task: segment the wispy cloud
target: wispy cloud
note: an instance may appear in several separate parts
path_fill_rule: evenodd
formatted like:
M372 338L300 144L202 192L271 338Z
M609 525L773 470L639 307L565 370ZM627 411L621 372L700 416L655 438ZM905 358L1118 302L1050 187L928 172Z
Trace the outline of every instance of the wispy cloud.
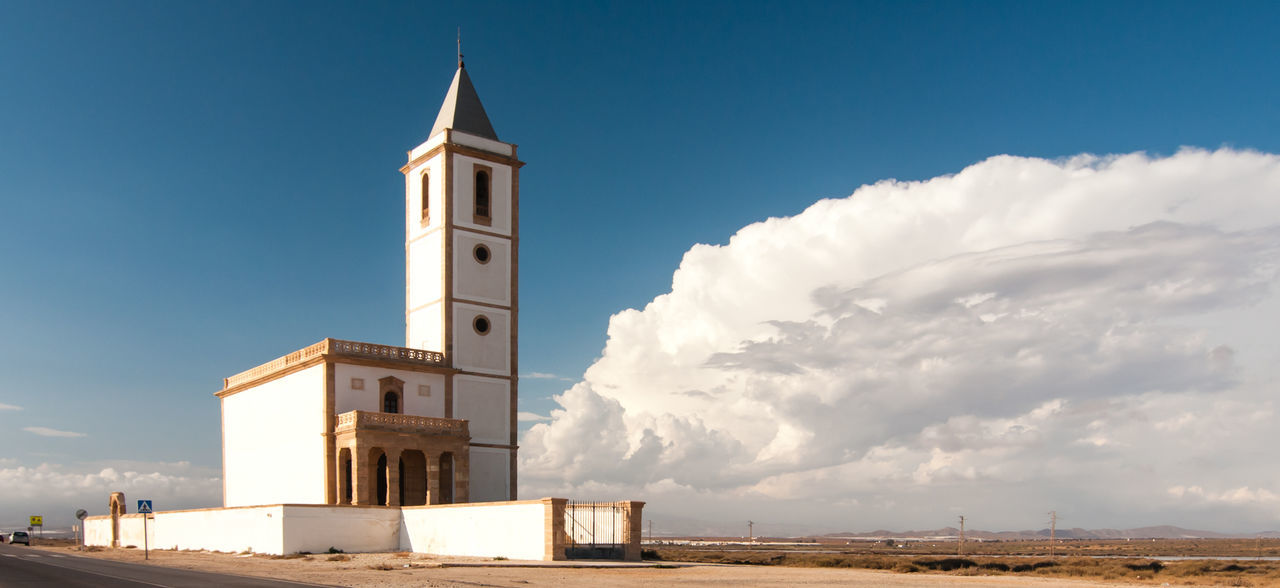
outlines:
M518 420L521 422L532 422L547 421L551 420L549 416L545 416L530 412L522 411L518 413Z
M22 407L7 404L3 403L0 403L0 411L9 410L14 411L18 411L22 410Z
M523 379L544 379L549 380L572 381L572 378L565 377L550 373L538 372L531 372L526 374L521 374L519 377Z
M32 426L33 427L24 427L23 430L37 435L48 437L72 438L79 437L85 437L85 433L57 430L52 428Z

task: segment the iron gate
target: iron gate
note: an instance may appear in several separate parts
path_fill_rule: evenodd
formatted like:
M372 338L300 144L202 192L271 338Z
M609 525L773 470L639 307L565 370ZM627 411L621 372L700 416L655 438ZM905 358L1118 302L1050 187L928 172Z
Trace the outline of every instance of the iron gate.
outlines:
M569 500L565 506L565 531L569 538L565 556L571 559L623 559L625 536L623 508L613 503L581 502Z

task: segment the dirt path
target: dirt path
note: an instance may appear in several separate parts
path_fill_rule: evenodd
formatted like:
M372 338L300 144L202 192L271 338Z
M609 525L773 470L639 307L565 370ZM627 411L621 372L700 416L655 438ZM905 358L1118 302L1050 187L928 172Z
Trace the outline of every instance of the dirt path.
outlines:
M906 574L865 570L693 564L682 564L675 567L637 567L604 564L592 567L572 568L538 562L517 562L472 558L442 558L420 554L320 554L288 558L232 554L152 550L149 564L224 573L276 578L316 584L356 587L409 586L439 587L592 588L601 586L634 587L774 587L789 586L817 587L874 586L907 587L961 586L971 588L1023 586L1046 587L1112 587L1126 584L1013 576L973 576ZM125 549L77 552L71 547L35 547L39 549L144 564L141 550Z

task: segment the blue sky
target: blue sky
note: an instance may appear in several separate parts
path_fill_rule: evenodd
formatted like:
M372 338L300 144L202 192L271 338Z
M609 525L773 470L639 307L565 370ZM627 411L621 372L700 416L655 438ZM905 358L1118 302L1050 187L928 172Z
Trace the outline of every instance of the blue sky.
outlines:
M724 244L739 228L768 218L796 215L821 198L845 196L881 179L919 180L949 174L999 153L1053 159L1084 153L1174 153L1182 146L1280 151L1278 6L1264 2L578 3L9 2L0 8L0 373L0 417L5 436L2 468L54 466L78 472L117 462L220 464L217 391L222 378L327 337L399 344L403 341L403 153L425 139L453 72L455 30L461 25L468 69L500 138L521 145L521 373L559 376L521 380L521 410L542 414L601 355L610 316L672 290L672 273L694 243ZM4 501L0 525L25 515L24 506ZM84 436L49 437L22 430L37 426Z

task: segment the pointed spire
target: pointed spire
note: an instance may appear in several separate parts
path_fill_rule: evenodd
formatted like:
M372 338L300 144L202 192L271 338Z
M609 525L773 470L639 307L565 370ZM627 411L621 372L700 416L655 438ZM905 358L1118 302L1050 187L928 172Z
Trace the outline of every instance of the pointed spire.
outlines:
M429 136L433 136L447 128L494 140L499 140L462 63L460 53L459 65Z

